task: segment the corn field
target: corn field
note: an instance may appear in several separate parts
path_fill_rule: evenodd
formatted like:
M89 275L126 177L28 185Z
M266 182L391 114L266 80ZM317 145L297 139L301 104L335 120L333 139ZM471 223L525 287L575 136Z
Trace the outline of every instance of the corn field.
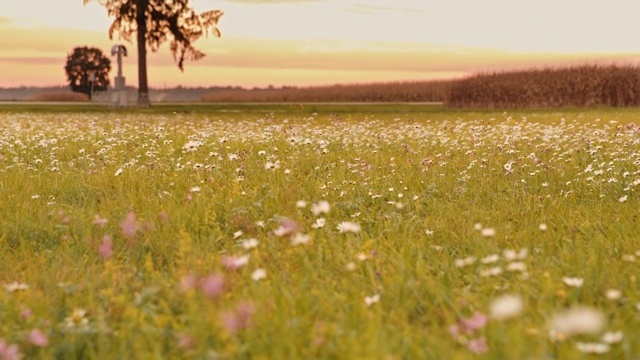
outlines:
M430 82L401 82L370 84L337 85L302 88L289 88L242 90L232 90L207 94L202 97L202 102L442 102L446 96L451 81L434 81Z
M488 108L493 109L512 108L585 107L610 106L619 107L640 106L640 68L633 66L612 66L583 66L560 69L551 69L481 74L466 79L453 82L450 87L446 102L447 107L460 108Z

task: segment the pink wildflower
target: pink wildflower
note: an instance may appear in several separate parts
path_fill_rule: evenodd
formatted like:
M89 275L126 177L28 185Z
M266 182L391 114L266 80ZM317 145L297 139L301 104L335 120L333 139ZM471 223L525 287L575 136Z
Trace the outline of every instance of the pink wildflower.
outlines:
M223 276L219 274L212 274L207 277L200 280L200 289L204 295L211 299L215 299L223 293L224 289L225 282Z
M96 226L101 228L105 226L106 223L108 223L108 219L106 218L101 218L99 214L96 214L93 223Z
M489 351L489 348L485 337L481 337L477 339L470 340L467 345L469 350L473 353L480 354Z
M98 251L105 261L111 258L113 254L113 250L112 241L111 237L108 235L104 235L102 244L98 247Z
M10 344L6 343L3 339L0 339L0 359L5 360L19 360L22 358L22 354L21 354L17 345L15 344Z
M136 220L135 213L133 212L129 212L126 217L121 223L120 221L120 226L123 232L128 238L132 239L134 238L139 227L139 223Z
M27 341L32 345L40 347L44 347L48 345L48 339L46 335L41 331L38 329L32 329L28 335Z
M247 264L249 259L249 255L245 255L241 256L223 256L221 260L224 267L229 270L235 270L239 269Z
M478 312L476 312L471 318L461 320L461 324L463 328L466 333L470 334L481 328L485 327L487 323L487 316Z
M255 306L250 302L244 302L237 305L234 311L230 311L224 312L220 314L220 320L223 326L229 333L234 334L238 333L239 331L248 327L251 319L255 312Z
M280 219L280 226L274 230L273 229L273 234L279 237L287 236L288 235L292 235L300 231L300 227L294 220L284 217Z
M186 274L188 275L185 275L180 279L179 288L182 292L187 292L193 289L197 286L197 280L196 276L190 274Z
M189 350L193 349L197 346L197 342L196 341L191 335L184 333L180 333L176 335L177 339L178 347L185 350Z

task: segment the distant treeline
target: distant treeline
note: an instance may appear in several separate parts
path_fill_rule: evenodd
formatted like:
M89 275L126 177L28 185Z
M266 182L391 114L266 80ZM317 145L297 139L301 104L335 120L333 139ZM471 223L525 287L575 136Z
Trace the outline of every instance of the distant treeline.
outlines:
M76 101L81 98L75 97L69 86L32 87L22 86L23 87L0 88L0 101ZM218 86L206 87L178 87L171 88L151 88L149 91L152 102L199 102L204 95L214 93L220 91L238 91L243 89L239 87L226 86L222 87ZM137 92L136 88L127 86L128 91Z
M290 87L244 90L223 91L207 94L202 97L202 101L207 102L443 102L451 81L437 81L435 82L401 82L379 83L352 85L338 85L300 88Z
M585 65L575 67L476 74L460 80L401 82L325 86L300 88L294 87L245 89L240 87L180 87L164 89L150 89L151 102L360 102L443 102L446 107L488 109L518 108L586 107L605 106L619 107L640 106L640 66L607 66ZM71 93L68 87L34 88L23 87L8 89L0 89L0 100L87 101L67 94ZM135 87L128 90L135 92Z
M597 66L593 65L555 69L534 70L484 74L478 75L451 83L445 102L447 106L455 108L518 108L579 107L611 106L616 107L640 106L640 68L636 66Z
M605 66L585 65L567 68L530 70L479 74L460 80L421 82L404 82L356 85L340 85L304 88L282 88L224 91L204 95L201 101L210 102L442 102L449 108L537 108L570 106L579 107L609 106L618 107L640 106L640 66Z

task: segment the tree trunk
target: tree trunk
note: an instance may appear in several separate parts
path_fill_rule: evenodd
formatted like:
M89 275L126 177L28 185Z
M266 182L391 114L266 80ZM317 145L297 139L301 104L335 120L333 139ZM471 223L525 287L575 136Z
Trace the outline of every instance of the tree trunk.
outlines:
M147 68L146 55L146 41L145 37L147 30L145 13L148 6L148 0L138 0L136 10L137 36L138 64L138 96L137 105L143 107L147 107L150 105L150 101L148 91Z

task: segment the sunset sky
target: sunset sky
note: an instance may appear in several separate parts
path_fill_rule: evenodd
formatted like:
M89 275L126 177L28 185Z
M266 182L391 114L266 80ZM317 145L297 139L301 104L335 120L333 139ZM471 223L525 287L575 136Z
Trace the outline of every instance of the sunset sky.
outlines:
M148 54L150 87L238 85L248 87L259 86L304 85L454 78L478 72L554 65L608 63L640 64L640 1L635 0L276 0L193 0L192 4L199 11L219 8L225 12L219 25L223 38L201 38L195 45L208 56L197 62L186 63L184 73L177 68L166 44L159 52ZM76 46L96 46L108 54L112 45L122 43L130 49L124 64L124 71L128 85L137 85L135 45L118 39L110 40L107 33L110 22L105 10L97 1L84 6L82 0L0 0L0 87L66 85L63 67L68 53ZM117 73L113 57L112 77Z

